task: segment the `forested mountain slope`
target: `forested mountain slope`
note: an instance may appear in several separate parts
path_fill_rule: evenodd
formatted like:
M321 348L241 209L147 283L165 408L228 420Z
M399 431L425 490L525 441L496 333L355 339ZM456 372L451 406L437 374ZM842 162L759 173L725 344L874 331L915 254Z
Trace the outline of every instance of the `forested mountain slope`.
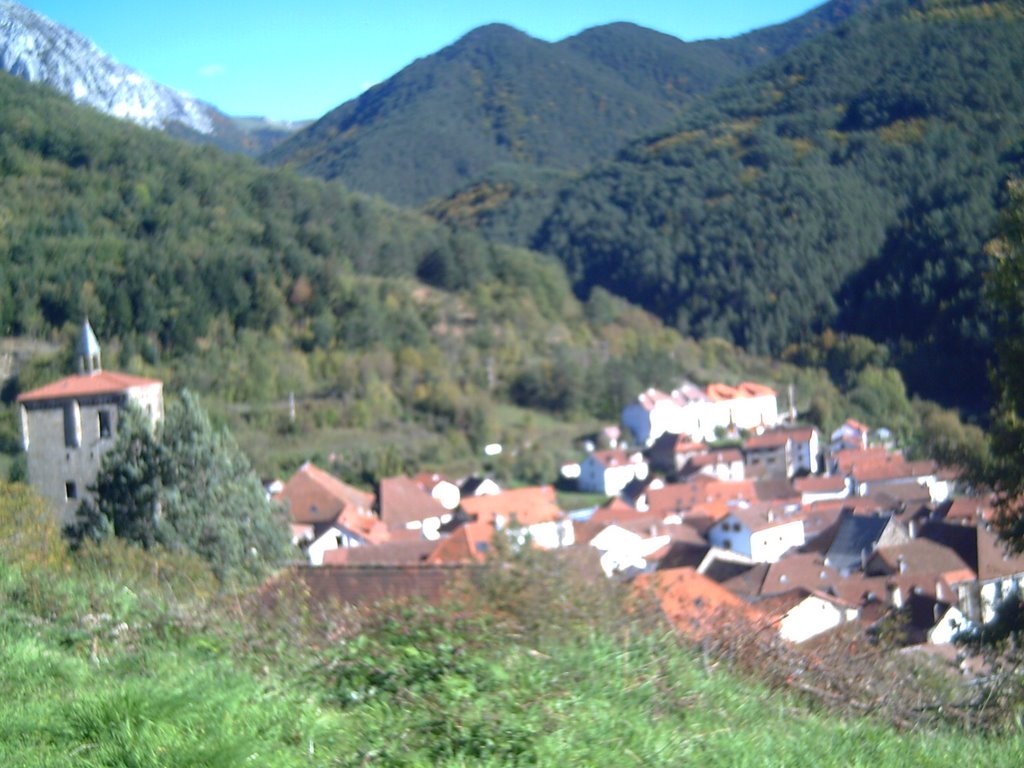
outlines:
M981 393L988 332L978 303L985 243L994 233L1006 178L1024 172L1024 11L1019 3L894 0L871 9L695 105L671 129L632 144L616 158L563 185L535 186L520 198L515 184L491 184L501 195L479 194L468 207L465 194L440 210L447 217L562 257L581 295L599 284L655 311L667 321L696 336L719 335L756 350L778 353L830 326L888 341L915 391L967 405ZM934 361L952 356L978 375L950 378L935 371Z
M377 194L400 204L419 204L431 197L448 194L501 163L553 169L575 168L610 155L628 140L670 122L692 96L708 92L802 40L814 36L867 3L863 0L842 0L828 4L792 22L731 40L687 42L625 22L595 28L554 44L536 40L508 26L492 25L476 29L449 47L417 61L358 98L344 104L267 155L272 164L287 163L316 176L341 179L352 188Z
M87 313L101 337L150 337L166 350L179 353L190 349L215 318L235 330L285 327L331 311L329 294L348 275L420 278L441 288L463 288L493 278L495 265L512 259L510 248L492 246L475 236L462 237L422 215L377 202L333 184L261 167L254 161L208 148L198 148L72 104L55 93L0 72L0 335L47 335ZM519 253L514 257L531 279L541 279L546 268L541 258Z

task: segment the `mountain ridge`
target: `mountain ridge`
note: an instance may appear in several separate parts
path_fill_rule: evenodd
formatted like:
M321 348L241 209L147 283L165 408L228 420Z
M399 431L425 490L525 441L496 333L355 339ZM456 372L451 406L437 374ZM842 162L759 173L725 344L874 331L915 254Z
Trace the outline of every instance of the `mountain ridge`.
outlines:
M257 126L227 116L211 105L160 83L119 62L85 37L20 4L6 0L0 3L0 68L30 82L45 83L78 103L92 107L106 114L128 120L144 127L159 129L193 142L214 143L226 149L254 154L264 151L300 126L281 125L266 121Z
M982 278L988 266L983 244L995 235L1006 179L1024 172L1024 14L1017 3L887 1L791 51L693 105L675 124L625 145L615 159L597 163L571 178L521 184L514 176L490 178L471 195L465 190L430 210L448 222L559 256L582 296L598 285L652 310L670 324L698 337L720 336L751 349L782 354L828 330L862 335L886 344L915 393L984 410L974 379L935 377L935 360L958 359L966 369L984 371L991 344L982 298Z
M730 39L689 42L626 21L603 25L550 44L507 25L493 24L474 29L452 44L413 63L360 96L342 104L268 153L263 160L274 165L290 165L305 173L343 181L351 188L382 196L401 205L418 205L453 193L505 163L528 175L536 168L574 170L608 157L630 140L672 121L689 100L707 93L787 49L873 4L873 0L835 0L789 22Z

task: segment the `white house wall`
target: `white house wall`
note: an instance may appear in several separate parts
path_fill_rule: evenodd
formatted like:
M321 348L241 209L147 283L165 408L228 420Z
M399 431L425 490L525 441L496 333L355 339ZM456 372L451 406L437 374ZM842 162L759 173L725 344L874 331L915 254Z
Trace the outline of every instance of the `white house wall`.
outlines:
M759 562L777 562L788 550L805 544L805 533L802 519L758 531L750 536L751 558Z
M832 603L819 597L811 595L790 610L779 623L779 634L782 639L795 643L801 643L843 624L846 619L846 612Z

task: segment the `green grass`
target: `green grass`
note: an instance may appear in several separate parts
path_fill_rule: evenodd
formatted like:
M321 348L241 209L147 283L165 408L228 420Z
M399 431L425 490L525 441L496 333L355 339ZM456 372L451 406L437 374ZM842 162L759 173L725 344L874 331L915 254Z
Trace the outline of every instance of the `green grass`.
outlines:
M272 608L243 594L208 597L186 594L181 579L145 565L148 556L120 548L54 571L26 570L0 561L0 766L407 766L594 765L823 766L950 765L1018 766L1024 743L1021 732L974 734L949 726L900 731L881 717L843 717L719 665L710 668L662 624L625 616L608 605L617 591L609 584L587 594L566 570L539 555L496 570L478 586L484 613L461 601L439 610L384 606L359 614L311 611L292 593Z

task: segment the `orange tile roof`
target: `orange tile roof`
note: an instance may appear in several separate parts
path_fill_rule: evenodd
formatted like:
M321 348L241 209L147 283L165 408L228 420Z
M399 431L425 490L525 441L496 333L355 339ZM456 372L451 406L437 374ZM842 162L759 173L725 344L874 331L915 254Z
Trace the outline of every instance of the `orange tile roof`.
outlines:
M496 531L492 524L479 522L470 522L461 526L448 536L440 541L435 548L426 559L426 563L437 565L444 564L481 563L485 561L491 548L491 541Z
M909 462L900 457L884 462L872 462L865 464L856 463L851 467L850 472L858 482L875 482L905 478L913 478L932 475L936 472L936 464L931 461L923 461Z
M777 392L770 387L753 382L741 382L738 388L744 395L749 397L770 396L776 396Z
M722 383L715 383L709 384L706 390L708 398L714 401L721 401L764 396L776 396L776 391L769 387L752 382L743 382L735 387Z
M1014 574L1024 573L1024 554L1007 552L1006 545L988 526L978 526L977 531L978 577L983 581L1007 576Z
M683 512L694 509L699 505L709 504L717 501L736 500L741 499L751 501L756 500L757 496L754 483L750 480L736 481L722 481L706 476L697 475L684 483L670 483L659 489L653 489L648 492L648 503L650 510L660 516Z
M896 456L903 456L897 452L889 452L886 448L878 446L865 449L859 448L844 448L832 455L840 474L848 474L856 464L864 465L868 463L883 463Z
M128 374L106 371L101 371L91 374L79 374L66 377L36 389L20 394L17 398L18 402L36 402L40 401L124 393L133 388L154 385L163 385L160 380L141 377Z
M372 511L358 509L347 504L335 522L341 526L364 539L368 544L380 544L386 542L389 538L387 527Z
M702 453L708 450L707 444L703 442L693 441L688 435L677 435L673 449L675 453Z
M713 401L718 401L731 400L741 396L738 389L723 383L712 383L707 386L706 392L709 399Z
M312 464L307 462L289 478L284 487L274 498L286 502L293 523L320 523L336 521L347 508L379 521L372 511L375 496L352 487ZM361 522L355 518L349 521L361 528L367 527L371 521Z
M514 519L519 526L527 526L559 519L565 514L557 504L554 486L538 486L508 490L492 495L464 498L461 503L463 510L479 522L493 524L498 516L502 517L506 526Z
M657 600L667 617L675 627L685 634L698 637L704 636L722 628L733 620L746 624L755 622L761 617L761 613L734 594L712 580L698 573L691 566L661 570L648 574L640 574L634 581L634 587L639 595L650 594Z

